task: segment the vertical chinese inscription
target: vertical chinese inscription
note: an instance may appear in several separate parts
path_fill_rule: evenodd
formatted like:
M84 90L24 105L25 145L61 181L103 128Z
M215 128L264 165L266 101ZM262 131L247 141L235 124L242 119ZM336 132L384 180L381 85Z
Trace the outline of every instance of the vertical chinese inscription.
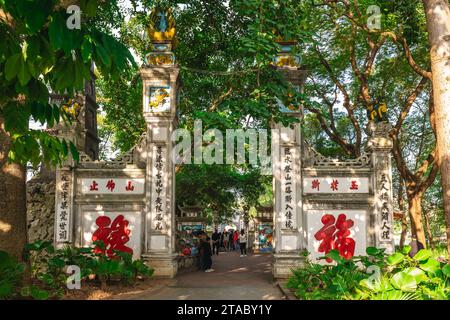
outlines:
M69 242L70 240L71 207L70 197L71 193L71 172L64 170L60 170L59 190L58 188L59 195L58 200L56 204L56 242Z
M166 148L161 146L153 146L152 177L152 196L151 201L153 229L156 231L165 231L166 197Z
M381 208L381 212L380 235L380 239L382 242L391 241L391 222L390 215L391 217L390 198L390 183L387 174L381 174L380 181L379 200Z
M295 148L285 147L282 150L281 184L281 213L282 229L296 229L296 196L295 173L296 175L295 166Z

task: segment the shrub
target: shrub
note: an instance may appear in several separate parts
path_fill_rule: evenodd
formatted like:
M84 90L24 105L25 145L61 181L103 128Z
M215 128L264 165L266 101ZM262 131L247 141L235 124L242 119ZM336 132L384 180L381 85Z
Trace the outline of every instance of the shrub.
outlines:
M21 282L22 277L25 270L25 264L16 262L7 252L0 250L0 299L7 299L15 297L19 286Z
M153 275L153 270L145 265L141 260L133 260L131 254L119 252L115 252L115 256L109 257L101 253L94 253L94 247L98 247L103 245L103 243L94 243L94 246L90 248L79 248L68 246L59 249L55 249L50 241L38 241L25 246L26 257L30 260L32 273L32 284L23 288L21 292L23 296L38 299L60 298L64 293L66 289L69 275L66 272L68 266L76 266L80 268L80 275L81 281L87 282L92 281L99 281L104 289L108 282L112 280L124 282L129 285L136 281L139 278L149 277Z
M308 260L303 268L293 270L293 274L288 281L288 288L292 288L298 298L308 300L347 299L382 300L425 299L450 299L450 266L433 258L432 252L428 250L420 250L412 259L408 255L411 247L405 247L403 251L395 253L389 256L384 253L384 249L370 247L366 249L367 256L358 256L347 260L341 257L338 251L332 250L326 257L333 259L335 264L329 265L315 264Z

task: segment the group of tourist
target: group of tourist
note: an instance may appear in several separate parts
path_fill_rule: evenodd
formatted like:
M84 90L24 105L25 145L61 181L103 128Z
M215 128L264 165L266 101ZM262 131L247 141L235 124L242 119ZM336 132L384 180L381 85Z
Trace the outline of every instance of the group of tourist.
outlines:
M247 236L243 228L240 232L232 230L220 232L219 233L217 227L211 237L211 238L204 232L199 235L200 242L199 249L199 259L200 267L203 271L208 272L213 272L212 265L212 257L214 254L218 255L221 248L225 251L236 251L240 249L241 257L247 256Z
M220 232L216 229L212 236L213 254L218 255L221 248L225 251L236 251L241 250L241 257L246 256L247 252L246 251L247 237L243 228L240 233L236 230L231 230Z

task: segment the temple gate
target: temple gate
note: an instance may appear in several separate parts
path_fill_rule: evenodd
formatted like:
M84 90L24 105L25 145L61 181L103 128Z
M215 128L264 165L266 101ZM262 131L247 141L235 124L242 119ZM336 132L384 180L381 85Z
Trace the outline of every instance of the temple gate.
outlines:
M390 124L383 122L379 123L369 122L369 135L365 152L357 159L342 161L325 157L316 152L302 137L301 124L297 123L290 128L278 123L272 124L273 174L274 206L273 216L274 222L274 250L273 273L275 278L287 278L293 268L300 267L306 259L302 252L309 251L309 259L317 262L317 257L322 257L332 249L338 250L343 257L349 258L354 255L365 255L366 247L374 246L392 251L394 247L392 235L392 194L391 153L392 142L388 135ZM280 42L282 50L278 56L274 59L274 63L296 90L301 91L307 71L302 69L299 57L294 54L295 42ZM286 106L279 100L281 111L301 120L303 111L301 106Z
M154 268L156 276L174 277L179 269L175 241L176 224L175 217L175 175L172 154L173 147L172 134L177 124L178 93L180 85L179 70L172 50L175 29L171 11L153 12L152 16L164 16L165 23L156 24L154 19L149 31L153 46L140 70L143 86L143 111L146 123L146 129L136 146L113 161L98 161L94 151L90 156L82 152L78 164L70 160L56 171L55 240L56 245L71 244L78 246L88 246L99 239L107 244L106 254L113 254L113 249L128 252L135 258L143 258L148 265ZM273 274L275 278L286 278L294 267L301 266L305 258L302 252L308 250L312 259L322 256L332 249L337 249L343 257L364 254L367 246L385 247L389 252L393 249L392 228L392 182L390 158L392 143L388 136L389 124L371 122L368 129L370 133L366 150L357 160L340 161L323 157L303 140L300 122L288 127L273 122L272 147L273 186L274 194L273 225ZM281 43L282 50L273 62L298 91L302 89L306 73L292 50L295 43ZM280 102L281 110L300 120L303 116L301 107L285 106Z

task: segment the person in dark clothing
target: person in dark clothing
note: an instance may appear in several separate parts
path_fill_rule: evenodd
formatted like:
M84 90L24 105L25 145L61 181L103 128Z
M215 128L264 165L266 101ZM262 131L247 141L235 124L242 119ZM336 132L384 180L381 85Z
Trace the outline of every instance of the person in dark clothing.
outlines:
M200 245L199 249L200 257L201 269L206 272L211 272L215 270L211 268L212 264L212 254L210 241L208 240L207 235L204 233L200 235Z
M234 233L231 229L231 231L228 236L228 241L229 249L230 251L234 251L235 247L234 249L234 239L233 237Z
M216 227L214 234L213 232L212 237L213 245L212 243L213 249L212 255L213 254L219 255L220 241L220 232L219 234L217 229Z

